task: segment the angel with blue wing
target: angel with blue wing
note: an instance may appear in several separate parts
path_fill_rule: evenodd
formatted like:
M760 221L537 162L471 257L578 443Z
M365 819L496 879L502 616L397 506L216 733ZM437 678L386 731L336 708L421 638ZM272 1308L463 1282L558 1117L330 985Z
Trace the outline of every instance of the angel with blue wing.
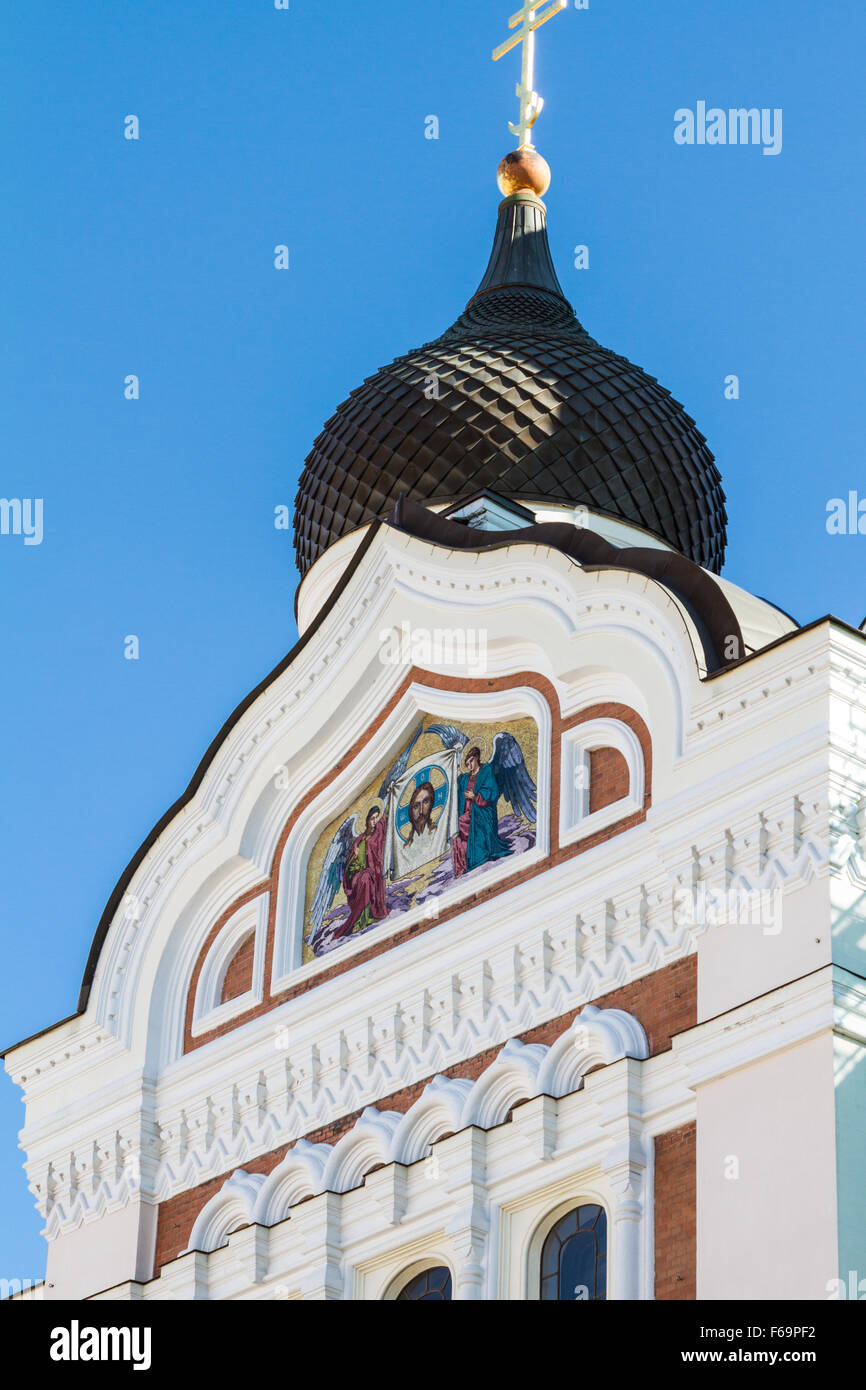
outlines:
M322 930L326 914L330 911L335 897L342 885L344 872L350 856L355 837L358 817L354 814L344 820L337 831L326 853L308 916L312 927L309 937L310 942L314 945Z
M469 737L454 725L434 723L428 726L427 732L438 736L446 749L464 748L469 741Z
M510 803L514 812L530 823L535 823L537 788L528 771L520 744L514 736L506 730L495 735L492 760L490 765L501 796Z
M379 805L372 805L366 813L363 833L357 833L358 816L353 814L343 821L328 848L310 909L311 931L307 941L317 954L322 944L324 921L340 888L344 890L348 906L343 920L328 929L328 945L387 917L384 863L388 816ZM405 770L412 750L423 732L423 718L417 726L407 747L388 772L379 791L380 798L386 798Z
M386 775L377 795L381 798L387 798L391 788L399 782L408 766L411 753L424 731L424 721L422 717L414 731L408 745Z
M458 832L451 842L453 876L459 877L485 863L503 858L512 853L513 845L499 835L498 802L501 797L510 803L515 813L530 821L535 820L537 788L529 773L518 741L505 730L495 736L493 758L484 764L480 748L475 744L465 752L465 770L458 779ZM464 747L470 739L461 735Z
M383 864L387 819L377 804L367 811L363 833L357 834L357 815L347 816L337 831L326 854L310 911L312 929L308 941L316 953L322 944L324 921L340 888L345 891L348 907L346 915L339 923L328 928L328 944L341 939L356 930L362 930L387 916L387 912Z

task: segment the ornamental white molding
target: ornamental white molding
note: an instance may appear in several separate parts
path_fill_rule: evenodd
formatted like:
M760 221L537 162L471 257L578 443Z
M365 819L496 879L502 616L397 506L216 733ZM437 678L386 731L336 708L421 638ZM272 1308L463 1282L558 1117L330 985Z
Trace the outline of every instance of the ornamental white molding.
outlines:
M866 1007L866 998L857 999L851 992L837 998L839 979L848 973L828 965L771 993L760 1000L751 1001L715 1019L679 1034L673 1041L673 1060L687 1070L689 1087L694 1090L725 1075L752 1064L756 1058L782 1052L818 1035L850 1029L852 1013Z
M129 983L141 973L128 968L138 960L154 916L171 918L167 889L178 880L183 860L219 846L230 829L238 793L247 785L256 766L267 765L270 782L274 770L293 762L279 747L289 715L291 724L315 713L314 677L306 672L315 655L309 649L259 699L231 733L198 794L206 805L190 804L149 853L116 918L105 949L95 990L102 1022L129 1042L132 1025ZM637 583L635 575L598 572L590 576L568 563L556 580L545 579L543 588L555 595L561 613L577 604L569 619L571 633L586 638L603 634L610 644L629 622L629 637L646 645L648 631L658 628L655 640L669 671L679 673L669 684L681 743L685 691L698 689L679 635L663 639L656 606L672 611L677 607L657 587L637 608L629 595ZM455 579L455 556L439 562L439 573L429 556L425 565L408 566L386 551L369 577L382 598L396 599L398 573L401 586L430 608L432 590L446 588L449 605L455 594L471 594L471 601L480 604L489 596L501 607L503 588L510 602L531 603L538 590L532 566L520 577L496 577L497 556L473 557L473 582ZM710 684L711 719L697 719L694 737L711 733L716 740L723 722L773 698L774 715L782 698L792 707L798 698L795 687L803 680L823 674L813 662L804 667L798 653L806 641L817 649L827 643L820 628L768 653L764 659L783 666L787 673L766 682L766 669L753 670L754 662ZM357 654L365 630L367 638L382 615L366 594L359 611L372 610L363 623L353 616L348 624L332 619L334 649L319 653L321 667L333 682ZM257 854L259 870L266 858L262 838L270 844L285 813L262 815L259 807L240 833L247 852ZM382 667L368 661L371 711L385 696ZM495 673L513 668L521 649L513 640L495 651ZM528 653L555 678L547 652L542 663L536 638L531 639ZM718 693L741 684L745 691L734 700L719 702ZM582 603L572 596L587 587L597 589L598 597ZM562 570L564 559L543 551L543 563ZM244 889L256 879L255 865L248 865ZM316 649L327 640L324 629L309 646ZM489 562L492 572L479 581L478 572ZM398 550L410 544L409 538L399 537ZM297 794L304 793L300 767ZM226 805L232 793L232 808L211 812ZM602 581L618 593L599 589ZM677 610L681 635L684 620Z
M284 1220L293 1206L325 1190L324 1172L326 1163L332 1154L332 1146L325 1144L314 1144L300 1138L283 1160L267 1177L261 1187L250 1215L250 1222L264 1226L270 1226Z
M674 894L706 884L789 892L830 874L830 845L855 889L865 884L858 789L863 769L857 692L866 674L857 640L823 625L701 685L684 618L662 591L631 574L590 575L541 550L509 567L508 555L444 558L406 537L365 556L366 596L355 587L287 671L262 693L230 733L198 792L145 856L106 940L87 1013L10 1054L6 1068L27 1092L27 1175L50 1234L59 1234L135 1200L160 1201L446 1068L697 950L704 926L675 920ZM259 884L289 813L398 690L405 673L378 660L378 633L391 623L448 624L453 599L464 623L489 624L490 677L532 669L552 680L566 717L606 696L631 705L646 720L653 742L653 807L645 824L425 933L189 1055L181 1053L186 992L202 942L228 904ZM830 737L832 795L828 796L828 687L832 684L834 711ZM276 792L274 772L287 768L291 790ZM539 882L544 891L544 921L538 913Z
M303 633L324 606L346 569L352 557L368 533L369 526L365 525L333 542L317 559L300 581L297 591L297 622L299 633Z
M345 1135L333 1146L300 1142L267 1178L236 1170L202 1209L194 1224L187 1250L214 1251L242 1224L274 1225L290 1217L292 1205L325 1192L346 1193L361 1186L370 1172L387 1165L411 1165L425 1159L442 1136L476 1127L486 1131L504 1124L515 1105L544 1095L557 1099L580 1089L587 1071L629 1057L644 1059L648 1056L647 1039L639 1022L627 1012L586 1007L552 1047L511 1039L475 1083L436 1076L405 1114L368 1107Z
M726 774L721 774L717 780L717 787L710 788L705 786L694 795L701 809L702 818L706 820L709 816L718 817L720 810L719 798L726 798L728 802L734 802L742 793L742 787L731 787L730 771ZM678 818L683 821L685 831L685 821L694 819L695 809L688 805L688 794L682 799L686 809L679 817L677 814L680 802L673 809L673 818L669 815L666 819L673 820L675 824ZM179 999L175 998L171 1000L174 1008L172 1015L176 1021L182 1014L182 1009L179 1005ZM747 775L755 787L757 793L760 789L760 782L756 773ZM786 763L791 759L792 753L783 748L783 757ZM176 1055L179 1047L179 1036L174 1036L174 1055ZM321 967L314 963L305 969L314 972ZM656 812L653 813L655 827L659 826L660 822ZM760 776L767 776L767 766L760 768ZM178 981L178 972L172 973L172 980ZM202 923L202 930L206 929L206 923ZM188 967L192 970L192 958ZM751 762L745 768L752 767ZM362 949L360 948L345 948L347 949ZM778 758L776 765L778 770ZM285 940L291 940L290 936Z
M834 1025L833 1001L828 994L831 966L724 1017L704 1024L675 1040L674 1051L652 1060L650 1076L656 1078L645 1096L644 1113L650 1132L661 1132L694 1117L693 1102L688 1101L690 1086L777 1051ZM249 1101L242 1115L235 1109L235 1118L244 1120L233 1141L221 1134L205 1153L189 1149L182 1165L175 1170L165 1154L149 1184L155 1190L151 1200L164 1200L286 1142L286 1129L275 1122L282 1108L275 1094L268 1099L272 1108L258 1130L253 1124ZM379 1153L378 1162L418 1162L421 1157L415 1125L421 1125L428 1107L438 1110L425 1135L426 1144L434 1142L433 1134L450 1132L458 1102L463 1116L473 1102L469 1093L453 1093L445 1110L442 1094L446 1081L431 1082L408 1116L397 1116L388 1150L382 1133L377 1147L372 1147L374 1135L367 1133L368 1153ZM51 1238L124 1203L123 1177L113 1186L109 1172L101 1173L99 1186L86 1205L81 1201L81 1178L86 1176L86 1152L75 1166L76 1188L72 1195L58 1172L50 1177L50 1213L45 1232ZM544 1084L557 1089L573 1084L579 1071L584 1075L620 1049L640 1052L640 1035L622 1031L622 1017L604 1043L606 1051L589 1053L579 1061L581 1029L595 1014L591 1008L548 1051L548 1072L572 1055L575 1071L562 1070ZM327 1146L301 1143L285 1159L285 1175L294 1164L295 1193L292 1202L319 1190ZM536 1136L525 1128L523 1104L511 1118L539 1158L550 1153L543 1126ZM521 1048L511 1048L507 1057L516 1104L519 1090L532 1091L523 1066L523 1087L513 1060ZM849 990L843 1030L852 1031L851 1017L862 1002ZM140 1136L132 1152L145 1154L145 1169L153 1156ZM334 1110L343 1113L350 1107L338 1098ZM595 1049L601 1045L605 1035L595 1031ZM305 1125L307 1131L320 1125L318 1120ZM213 1117L213 1098L208 1097L208 1110ZM542 1093L537 1076L533 1093ZM488 1080L479 1093L492 1089ZM602 1017L619 1011L600 1010Z
M507 636L490 643L492 676L530 664L558 684L565 713L572 713L568 688L585 680L570 648L603 645L612 676L634 667L636 658L664 674L664 723L650 718L658 773L664 774L665 727L672 723L673 749L682 749L685 712L700 702L701 692L684 618L666 592L629 573L583 571L552 552L540 551L514 575L507 551L472 558L441 556L409 538L387 531L388 545L374 546L354 584L370 581L370 591L345 599L349 620L332 613L291 667L264 692L228 736L195 798L148 854L109 933L93 992L101 1021L129 1045L133 1040L133 1011L140 1008L145 953L164 949L165 928L189 913L183 899L182 869L209 862L215 872L234 839L251 858L238 868L245 890L259 879L286 814L345 747L345 733L381 709L402 673L376 659L377 624L410 610L412 622L444 621L437 609L444 600L475 604L478 623L507 620ZM288 768L293 790L282 802L274 793L275 772ZM711 683L713 707L734 677L738 683L750 665ZM766 657L790 666L792 649L815 634L805 634ZM352 691L354 707L333 721L340 704L334 690ZM176 1037L162 1053L163 1063L176 1054ZM727 728L713 727L712 739L727 738ZM328 678L320 691L313 666ZM797 681L785 676L781 683L788 692ZM351 668L354 679L340 680Z
M387 1161L393 1134L401 1120L397 1112L384 1111L367 1106L350 1132L342 1137L334 1147L323 1171L323 1190L338 1192L347 1191L361 1183L367 1171Z
M94 1001L102 1021L129 1045L133 1031L131 998L138 1002L144 955L162 942L164 925L186 909L179 897L183 869L205 856L217 871L216 849L231 854L232 842L250 855L244 888L251 886L267 867L279 828L291 810L350 743L392 696L405 672L381 662L377 636L389 618L421 626L443 622L442 605L474 608L476 625L490 626L488 674L492 677L531 667L561 685L554 653L572 665L571 641L593 650L589 665L596 666L600 641L611 646L611 670L649 663L664 680L666 724L673 720L675 745L681 746L684 712L697 690L697 674L686 618L664 589L628 572L587 573L554 552L539 548L529 557L521 554L518 573L510 550L460 559L435 553L410 538L386 531L389 541L373 546L337 612L330 615L292 664L256 701L225 738L193 799L147 854L112 925L94 985ZM279 805L274 785L279 769L288 769L292 793Z
M649 1056L646 1036L642 1027L630 1013L616 1009L601 1009L589 1004L582 1010L571 1027L547 1050L538 1073L536 1084L539 1092L555 1097L560 1097L578 1089L585 1075L596 1066L607 1066L625 1056L643 1060Z
M586 1089L555 1101L540 1096L521 1105L513 1116L533 1122L538 1107L554 1105L553 1148L548 1162L541 1166L513 1122L485 1131L472 1127L436 1141L428 1158L408 1166L396 1162L367 1174L360 1185L342 1193L322 1192L299 1203L271 1226L250 1225L229 1235L223 1245L205 1254L190 1250L162 1268L160 1276L146 1284L112 1289L111 1296L160 1300L189 1298L279 1300L311 1299L376 1301L395 1297L408 1279L430 1265L445 1265L451 1270L455 1300L538 1298L537 1244L562 1212L587 1201L604 1207L609 1221L608 1298L653 1297L652 1152L634 1103L640 1089L633 1070L641 1065L626 1059L588 1077Z
M250 1224L257 1197L265 1181L265 1175L247 1173L240 1168L231 1175L221 1189L196 1218L190 1237L189 1249L206 1253L225 1244L229 1235L241 1227Z
M106 1087L105 1062L96 1068L102 1091L60 1131L53 1106L27 1131L28 1177L51 1235L129 1200L130 1187L104 1165L85 1205L80 1199L82 1173L90 1183L93 1145L103 1153L119 1138L142 1167L142 1196L159 1202L449 1067L694 952L707 923L677 918L675 894L704 882L757 885L790 893L822 871L821 849L808 838L815 822L792 796L787 804L774 804L774 817L744 817L696 857L688 837L672 845L643 826L623 839L613 839L545 873L545 922L537 922L536 885L531 879L507 897L483 903L364 966L358 967L175 1062L161 1077L158 1104L154 1090L133 1073ZM50 1067L31 1084L50 1078L49 1099L62 1081L62 1072ZM90 1051L95 1061L104 1055L105 1042Z
M491 1066L482 1074L464 1105L461 1128L473 1124L485 1130L503 1122L515 1104L536 1094L538 1075L541 1063L548 1049L542 1044L527 1045L513 1038L505 1046Z
M738 737L746 737L806 706L812 701L822 701L822 707L814 712L819 720L826 720L826 702L832 657L831 630L828 624L799 632L777 646L758 652L749 661L704 681L693 705L686 732L688 751L698 752L734 735L726 732L736 725Z
M435 1076L424 1089L420 1097L404 1115L392 1136L389 1154L390 1161L408 1164L418 1162L429 1153L431 1145L444 1134L457 1132L463 1125L463 1117L469 1096L474 1090L473 1082L465 1079Z

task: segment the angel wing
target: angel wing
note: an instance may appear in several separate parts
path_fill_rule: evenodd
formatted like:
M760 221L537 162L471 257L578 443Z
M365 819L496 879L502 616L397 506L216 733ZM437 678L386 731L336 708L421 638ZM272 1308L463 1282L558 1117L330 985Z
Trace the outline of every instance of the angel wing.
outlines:
M502 797L509 802L516 813L522 814L527 821L534 821L536 816L536 806L537 788L528 771L519 743L510 733L503 731L495 736L493 754L490 765Z
M468 736L452 725L444 724L434 724L427 727L427 732L438 735L444 747L451 749L458 748L463 749L469 741Z
M324 918L331 907L337 892L341 886L344 872L355 836L358 816L354 814L345 819L337 831L326 854L310 910L310 919L312 923L312 935L317 934L321 929Z
M412 750L424 731L422 717L407 747L386 775L377 795L381 799L386 797L391 786L401 778L407 767Z

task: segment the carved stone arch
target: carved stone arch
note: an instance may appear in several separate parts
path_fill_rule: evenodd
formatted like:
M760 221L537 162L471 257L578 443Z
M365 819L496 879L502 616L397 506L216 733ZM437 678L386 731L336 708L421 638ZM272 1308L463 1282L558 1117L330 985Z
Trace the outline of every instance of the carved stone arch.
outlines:
M326 1164L333 1151L332 1146L325 1144L314 1144L302 1138L268 1176L258 1193L252 1217L253 1223L265 1226L272 1226L289 1217L291 1207L308 1198L319 1194L325 1189L324 1172Z
M463 1127L462 1116L468 1095L473 1091L473 1083L467 1080L435 1076L412 1106L401 1119L392 1136L390 1155L392 1160L407 1165L418 1161L427 1156L433 1143L446 1134L454 1133Z
M249 865L235 856L220 861L221 847L214 845L176 889L180 905L162 910L152 938L146 945L146 955L128 966L138 992L135 999L116 1000L118 1035L124 1036L127 1028L132 1028L131 1047L140 1044L146 1049L147 1067L156 1075L184 1054L192 1011L191 986L216 935L237 903L248 901L255 890ZM102 983L93 998L102 1000ZM128 1003L134 1004L134 1013L127 1010Z
M253 1211L258 1193L265 1181L264 1175L248 1173L242 1169L237 1169L225 1182L219 1192L210 1199L199 1214L193 1226L187 1250L209 1253L226 1244L229 1236L236 1230L253 1223Z
M381 1111L373 1107L367 1107L352 1129L339 1140L326 1162L322 1177L323 1190L338 1193L345 1192L361 1185L366 1174L374 1168L390 1163L389 1151L393 1134L402 1117L398 1112Z
M538 1092L559 1098L579 1089L587 1072L596 1066L607 1065L627 1057L646 1059L650 1053L644 1029L630 1013L615 1009L603 1009L588 1004L575 1019L570 1027L547 1051L537 1075Z
M564 733L562 747L562 789L560 799L560 843L567 845L595 834L646 810L649 797L651 768L646 766L651 756L649 734L643 722L632 710L602 714L589 710L588 715L575 723ZM600 809L593 809L592 800L593 755L603 752L617 754L626 766L627 787L623 795L614 797Z
M467 1099L462 1116L462 1128L474 1125L487 1130L504 1122L513 1106L520 1101L529 1099L539 1093L538 1075L548 1050L543 1044L524 1044L515 1038L507 1042L491 1065L480 1076Z
M524 1298L534 1302L540 1299L540 1277L542 1252L548 1236L561 1219L573 1210L585 1206L600 1206L605 1214L607 1226L608 1258L607 1291L609 1297L611 1288L611 1257L613 1205L610 1194L605 1190L605 1185L590 1178L575 1184L571 1194L557 1201L546 1210L535 1223L529 1234L523 1253Z
M446 1268L450 1273L453 1290L456 1282L456 1272L453 1256L444 1254L441 1249L432 1248L427 1252L402 1267L399 1272L390 1277L381 1296L382 1301L396 1301L406 1285L429 1269Z
M191 1024L192 1037L199 1036L242 1014L263 1001L266 945L270 894L262 893L230 915L209 947L194 982ZM227 971L242 945L252 935L254 942L251 989L223 1003L222 992Z

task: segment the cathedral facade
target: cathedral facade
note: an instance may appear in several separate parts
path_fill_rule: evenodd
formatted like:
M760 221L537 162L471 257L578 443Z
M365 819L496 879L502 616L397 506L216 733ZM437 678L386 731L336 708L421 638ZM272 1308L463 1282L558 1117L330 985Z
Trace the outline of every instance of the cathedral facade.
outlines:
M695 424L657 381L590 338L561 290L547 244L544 161L523 147L500 166L501 202L490 266L454 327L367 380L331 418L307 460L296 503L299 643L227 721L185 793L132 859L98 926L76 1014L8 1051L5 1065L27 1098L22 1147L48 1245L45 1298L133 1300L822 1300L866 1263L863 1193L866 1014L866 744L864 635L830 618L805 626L721 577L727 525L719 472Z

